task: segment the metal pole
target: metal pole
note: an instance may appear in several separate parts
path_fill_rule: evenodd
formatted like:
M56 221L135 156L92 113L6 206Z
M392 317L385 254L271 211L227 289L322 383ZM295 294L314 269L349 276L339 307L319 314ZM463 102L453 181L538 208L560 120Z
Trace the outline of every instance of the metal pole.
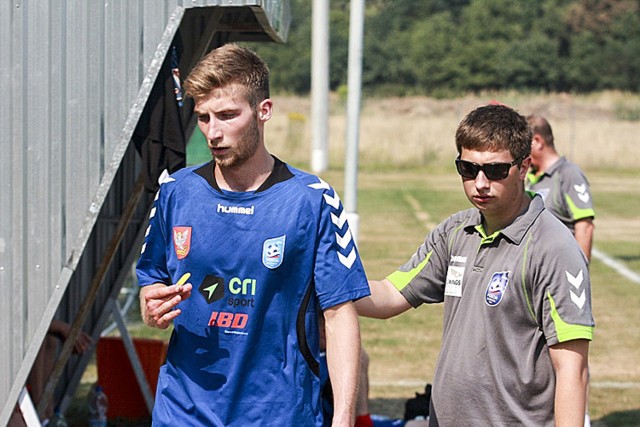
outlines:
M347 216L353 237L357 244L359 226L359 217L357 213L357 185L358 163L359 125L361 95L362 60L363 54L364 8L365 0L352 0L350 11L349 49L348 68L348 87L346 136L345 171L345 192L344 197Z
M329 86L328 78L329 72L329 0L313 0L312 13L312 73L311 78L312 82L311 93L312 137L311 168L314 173L321 173L327 169L328 121L328 108Z

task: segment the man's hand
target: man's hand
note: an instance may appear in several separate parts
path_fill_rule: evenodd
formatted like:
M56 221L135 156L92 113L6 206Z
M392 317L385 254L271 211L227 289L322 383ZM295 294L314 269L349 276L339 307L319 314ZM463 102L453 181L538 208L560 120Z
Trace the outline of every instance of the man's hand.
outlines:
M58 320L53 320L51 324L48 332L58 337L64 341L67 339L70 334L71 330L71 325L65 322ZM92 340L90 336L83 331L79 331L79 332L74 343L73 353L81 354L90 349L92 344Z
M162 283L157 283L142 287L140 291L140 301L141 315L144 322L147 326L154 327L161 329L166 329L171 323L182 311L175 308L180 302L190 297L192 288L191 283L185 283L189 276L188 272L174 285L168 286Z

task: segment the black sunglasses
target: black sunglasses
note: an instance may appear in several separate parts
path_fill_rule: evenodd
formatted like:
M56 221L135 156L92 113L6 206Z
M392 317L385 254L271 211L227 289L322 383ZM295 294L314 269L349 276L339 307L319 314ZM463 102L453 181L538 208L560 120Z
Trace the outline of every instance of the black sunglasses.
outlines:
M515 165L521 162L525 158L520 158L508 163L489 163L481 165L470 161L462 160L458 157L455 161L457 171L463 178L470 179L475 179L481 170L489 180L503 180L508 176L510 168Z

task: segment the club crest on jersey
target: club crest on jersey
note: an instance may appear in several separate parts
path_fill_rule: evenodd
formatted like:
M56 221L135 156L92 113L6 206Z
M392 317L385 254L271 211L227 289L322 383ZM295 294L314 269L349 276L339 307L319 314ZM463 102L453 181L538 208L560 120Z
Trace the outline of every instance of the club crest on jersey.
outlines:
M485 302L490 306L495 306L499 304L503 298L507 288L509 280L509 271L504 272L498 272L494 273L487 287L485 294Z
M270 269L274 269L278 267L282 264L284 255L285 240L286 236L284 235L282 236L265 240L263 244L262 261L265 266Z
M173 239L174 247L178 260L185 258L188 254L190 249L192 227L188 226L174 226L173 229Z

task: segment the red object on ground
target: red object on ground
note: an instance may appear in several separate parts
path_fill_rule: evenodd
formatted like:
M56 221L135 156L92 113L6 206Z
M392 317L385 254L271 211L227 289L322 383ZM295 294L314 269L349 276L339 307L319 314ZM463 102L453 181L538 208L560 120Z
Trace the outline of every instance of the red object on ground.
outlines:
M98 382L103 388L108 398L108 409L107 416L109 420L117 418L138 419L150 416L130 362L128 358L121 337L102 337L98 342L96 355L98 376ZM161 340L134 338L133 342L149 385L152 395L155 396L159 370L165 360L168 343Z

